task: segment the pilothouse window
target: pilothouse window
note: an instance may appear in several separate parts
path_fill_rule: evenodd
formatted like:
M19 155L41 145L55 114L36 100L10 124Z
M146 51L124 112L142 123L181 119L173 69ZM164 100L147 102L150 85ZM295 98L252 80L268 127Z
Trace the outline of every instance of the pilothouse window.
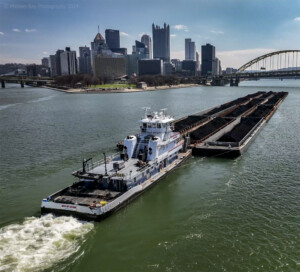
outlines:
M159 122L157 125L157 128L161 128L161 124Z
M150 123L148 123L148 128L151 128L152 126L152 124Z
M153 122L152 127L152 128L156 128L157 127L155 122L154 124Z
M147 128L147 123L143 123L143 128Z

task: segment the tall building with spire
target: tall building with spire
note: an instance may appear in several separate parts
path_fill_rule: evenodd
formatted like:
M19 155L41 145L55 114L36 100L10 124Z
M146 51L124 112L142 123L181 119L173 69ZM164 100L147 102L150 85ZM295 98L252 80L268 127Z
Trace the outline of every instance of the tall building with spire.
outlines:
M147 58L151 59L153 58L152 49L152 40L150 36L146 34L145 34L141 37L141 41L146 47L147 49L148 47L149 57Z
M98 32L95 37L93 42L91 42L91 55L92 67L94 67L94 59L99 55L110 56L112 55L112 51L109 48L104 38L100 33L99 30L99 26L98 28Z
M153 56L154 58L158 58L164 61L165 62L170 62L170 27L164 23L164 27L162 28L159 26L152 24L152 28L153 46Z
M94 39L94 40L91 44L92 58L100 54L107 55L111 55L112 53L112 52L109 48L103 36L98 32Z

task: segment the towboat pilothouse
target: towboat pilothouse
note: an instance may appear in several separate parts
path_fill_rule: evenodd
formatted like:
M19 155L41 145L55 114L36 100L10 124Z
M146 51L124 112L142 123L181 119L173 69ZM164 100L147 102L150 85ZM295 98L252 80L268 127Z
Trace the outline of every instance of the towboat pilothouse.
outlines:
M43 213L52 212L56 214L68 214L83 218L95 220L99 220L117 210L123 206L157 182L161 178L191 155L191 151L186 148L188 145L188 138L183 139L180 133L173 132L172 123L174 119L166 114L165 110L148 114L146 113L149 108L145 108L145 116L140 121L140 132L135 135L128 135L124 141L123 148L120 153L109 157L104 156L104 160L93 163L91 159L84 160L81 169L72 173L80 180L72 185L42 200L41 209Z

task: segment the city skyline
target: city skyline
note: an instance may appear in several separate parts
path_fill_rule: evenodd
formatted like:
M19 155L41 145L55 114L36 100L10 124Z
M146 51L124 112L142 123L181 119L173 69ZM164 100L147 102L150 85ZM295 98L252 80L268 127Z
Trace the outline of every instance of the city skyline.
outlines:
M214 44L218 48L217 55L224 67L238 67L247 61L267 52L283 49L292 49L294 44L300 43L300 39L297 34L300 30L300 19L297 13L300 3L289 3L289 8L286 7L286 1L278 0L274 6L270 0L261 1L255 0L250 3L237 0L225 2L215 0L208 2L191 0L187 2L180 0L171 1L167 0L160 3L154 3L149 6L145 4L136 5L137 0L130 0L126 2L126 6L122 6L122 1L117 0L112 3L105 0L100 4L95 1L51 1L45 0L42 4L36 0L14 1L4 0L0 7L0 63L15 62L30 63L34 62L39 63L40 59L53 53L59 48L72 47L78 52L79 46L89 45L97 30L98 25L100 25L100 34L105 35L105 29L120 29L121 47L126 47L131 54L131 47L135 40L139 40L143 34L149 34L152 38L151 27L152 23L159 25L166 23L170 25L171 42L171 58L184 59L184 44L185 38L192 38L198 48L202 45L208 43ZM99 12L101 7L101 17ZM80 15L81 20L77 20Z

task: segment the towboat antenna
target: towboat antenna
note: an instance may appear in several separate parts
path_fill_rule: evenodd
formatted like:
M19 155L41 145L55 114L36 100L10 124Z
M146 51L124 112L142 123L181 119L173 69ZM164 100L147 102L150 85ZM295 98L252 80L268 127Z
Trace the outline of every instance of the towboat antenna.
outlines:
M149 107L143 107L143 108L145 112L145 118L147 118L147 111L151 108Z
M166 117L166 112L167 108L163 108L165 109L161 109L162 113L162 116L165 117Z
M105 176L107 176L107 169L106 160L106 156L105 152L103 153L104 155L105 169Z

